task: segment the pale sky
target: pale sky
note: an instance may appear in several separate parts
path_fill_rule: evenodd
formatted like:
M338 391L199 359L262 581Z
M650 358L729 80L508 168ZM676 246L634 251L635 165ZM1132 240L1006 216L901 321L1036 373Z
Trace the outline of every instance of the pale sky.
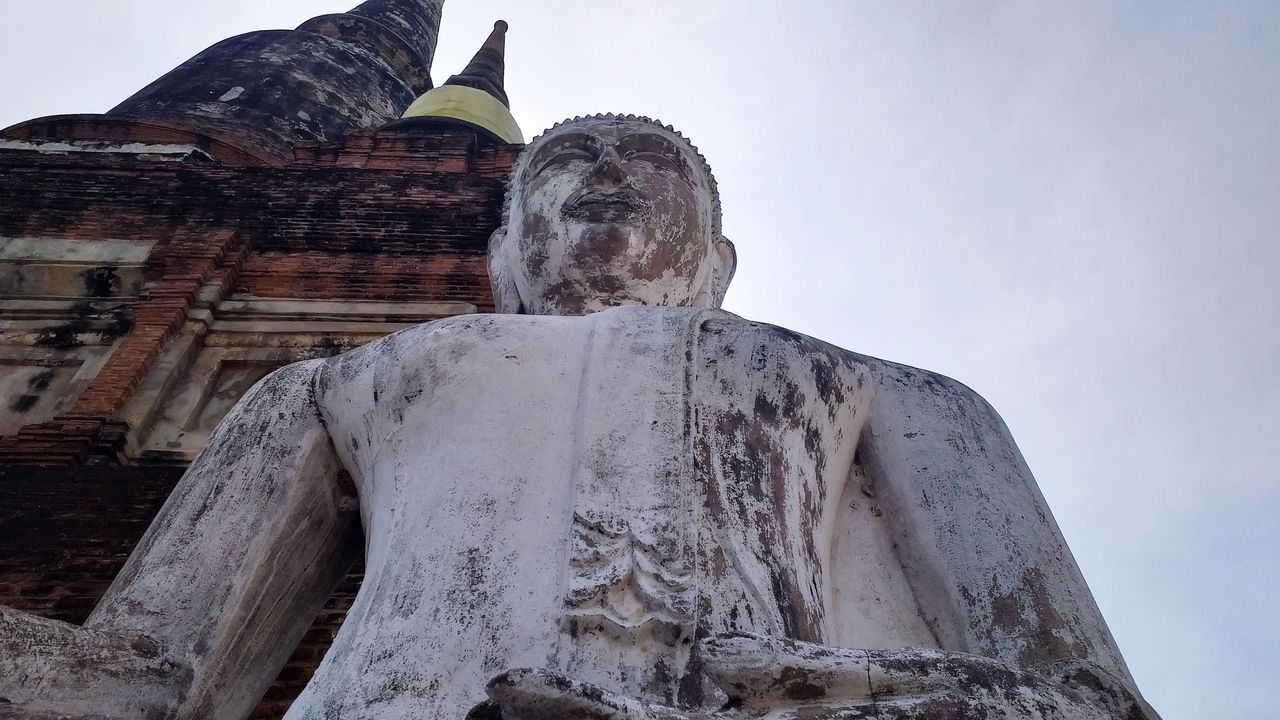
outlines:
M461 68L499 17L509 20L507 88L514 113L529 137L565 116L608 111L656 116L684 131L707 156L721 184L726 229L742 260L726 307L740 315L789 327L853 350L942 372L976 388L1002 413L1039 481L1143 692L1166 720L1274 717L1280 664L1280 469L1280 366L1280 3L1083 0L1072 2L760 2L448 0L434 74L438 81ZM71 0L60 5L5 0L0 35L0 127L46 114L104 111L207 45L241 31L294 26L312 15L349 9L357 0L225 0L198 4L145 0Z

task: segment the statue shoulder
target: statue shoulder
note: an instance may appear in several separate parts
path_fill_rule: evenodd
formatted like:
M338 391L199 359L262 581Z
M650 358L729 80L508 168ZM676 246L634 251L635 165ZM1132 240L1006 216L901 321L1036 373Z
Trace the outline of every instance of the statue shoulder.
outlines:
M311 359L292 363L276 369L257 382L238 402L237 407L242 411L250 407L272 408L281 411L313 406L315 399L315 382L325 363L324 359Z
M876 388L876 405L883 409L893 407L904 409L914 405L917 409L932 408L967 408L970 412L993 418L1003 429L1003 422L989 402L979 393L964 383L943 374L855 352L787 328L746 319L724 311L710 311L703 320L703 332L711 336L726 338L721 344L733 343L740 344L744 338L756 346L767 344L777 351L816 361L857 369L873 380Z
M765 377L768 397L761 395L763 405L797 408L804 406L825 407L828 417L865 417L865 410L879 383L877 361L788 328L748 320L720 311L706 313L702 320L700 350L703 366L714 368L722 387L753 392Z
M546 331L548 326L564 319L510 314L470 314L453 316L416 325L386 336L365 345L323 360L323 367L319 370L322 393L326 395L337 389L369 382L376 376L400 373L408 368L455 367L464 362L469 354L492 352L493 347Z
M876 358L854 352L806 334L784 327L747 319L722 310L707 311L702 323L702 330L706 336L727 338L729 342L746 340L756 345L769 346L778 351L800 357L806 357L835 362L851 367L856 367L873 372L886 363Z
M970 415L984 420L993 421L1003 430L1005 424L996 410L979 392L956 379L942 374L899 363L867 357L867 362L876 364L879 383L877 405L883 407L898 406L905 410L929 407L943 411L949 416Z
M876 360L879 382L871 407L869 422L870 436L876 446L901 445L896 452L903 458L935 455L940 451L954 460L961 456L972 458L1003 458L997 463L1011 472L1022 472L1030 477L1007 424L990 402L969 386L943 374L882 360ZM948 465L939 459L935 464L939 469Z

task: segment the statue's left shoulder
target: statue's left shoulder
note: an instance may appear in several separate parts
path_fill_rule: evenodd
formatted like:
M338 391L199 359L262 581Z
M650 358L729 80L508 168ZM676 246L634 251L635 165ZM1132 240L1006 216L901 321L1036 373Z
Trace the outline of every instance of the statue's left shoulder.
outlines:
M907 411L911 406L949 409L953 412L965 414L1006 431L1003 421L988 401L974 389L957 380L943 374L881 359L849 350L787 328L746 319L724 311L710 311L705 314L701 324L705 351L726 355L744 351L750 345L758 356L769 355L784 359L798 371L810 374L819 381L837 374L855 376L874 389L878 406L890 405Z
M736 378L745 384L760 385L771 394L779 394L784 406L793 406L797 397L824 404L833 416L866 405L879 382L877 361L793 330L765 323L747 320L723 311L712 311L703 316L700 328L700 348L704 362L732 368L736 373L720 373L724 381L733 382Z
M979 429L1012 442L1007 426L992 404L977 391L962 382L943 374L903 364L863 356L864 361L874 365L878 382L876 402L876 414L918 418L932 417L957 429L962 428Z

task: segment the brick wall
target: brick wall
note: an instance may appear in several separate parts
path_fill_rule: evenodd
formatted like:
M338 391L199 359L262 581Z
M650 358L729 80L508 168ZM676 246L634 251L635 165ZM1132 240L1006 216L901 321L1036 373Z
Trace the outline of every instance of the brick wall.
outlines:
M134 322L101 375L70 412L0 440L0 462L56 464L115 461L123 434L112 420L185 317L198 290L208 281L219 280L225 294L241 293L269 298L466 302L485 312L494 309L484 262L489 236L499 223L506 179L519 148L490 142L463 131L441 130L426 134L403 131L350 132L342 142L299 146L297 163L275 167L233 167L209 162L144 160L128 154L96 153L43 154L28 151L0 150L0 237L143 240L156 243L147 264L144 296L127 308ZM73 346L84 318L74 317L52 332Z
M424 255L305 251L264 251L252 255L239 275L236 291L264 298L304 298L392 301L428 301L447 300L473 303L484 312L493 310L484 255L442 254Z
M282 250L408 254L435 253L484 254L488 237L498 222L506 176L515 152L507 146L474 149L437 164L450 170L413 167L402 169L339 167L232 168L209 163L143 162L128 156L94 153L56 155L0 150L0 237L111 238L151 239L159 242L157 261L162 262L165 247L179 230L232 230L246 235L255 251Z
M43 468L0 465L0 604L72 623L82 623L102 595L178 479L181 471L168 468Z

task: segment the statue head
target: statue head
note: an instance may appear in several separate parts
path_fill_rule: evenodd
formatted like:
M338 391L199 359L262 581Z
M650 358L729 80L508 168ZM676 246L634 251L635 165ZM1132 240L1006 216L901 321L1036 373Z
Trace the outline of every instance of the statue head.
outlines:
M507 195L504 224L492 236L489 249L489 268L498 312L577 316L617 305L719 307L737 262L733 246L721 233L720 205L714 176L696 148L672 128L643 117L603 115L564 121L533 140L523 151L515 166Z

